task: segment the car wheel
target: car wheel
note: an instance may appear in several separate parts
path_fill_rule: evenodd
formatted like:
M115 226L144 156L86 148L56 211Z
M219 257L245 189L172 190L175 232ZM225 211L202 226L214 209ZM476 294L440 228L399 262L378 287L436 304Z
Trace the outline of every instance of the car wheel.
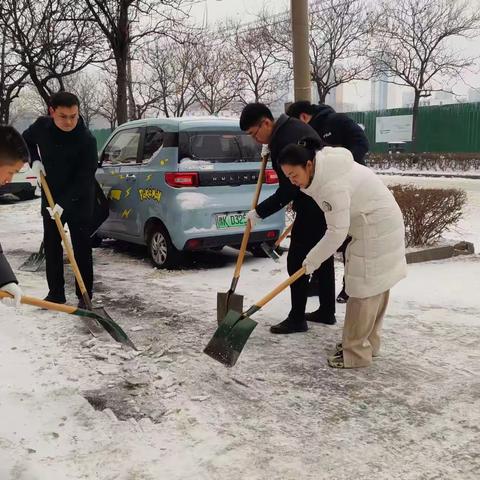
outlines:
M249 245L248 249L252 254L254 257L261 258L267 258L268 256L262 248L260 244ZM273 246L275 242L266 242L270 245Z
M149 255L154 266L158 268L170 268L178 266L179 256L179 252L173 245L166 229L161 224L155 224L150 227L147 238L147 246Z

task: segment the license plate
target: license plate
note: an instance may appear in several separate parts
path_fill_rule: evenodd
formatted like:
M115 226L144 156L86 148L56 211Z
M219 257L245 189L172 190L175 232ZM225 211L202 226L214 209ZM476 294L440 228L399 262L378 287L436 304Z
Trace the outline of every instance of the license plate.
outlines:
M216 215L216 225L218 229L234 228L238 227L242 227L246 225L246 211L241 213L232 213L220 214Z

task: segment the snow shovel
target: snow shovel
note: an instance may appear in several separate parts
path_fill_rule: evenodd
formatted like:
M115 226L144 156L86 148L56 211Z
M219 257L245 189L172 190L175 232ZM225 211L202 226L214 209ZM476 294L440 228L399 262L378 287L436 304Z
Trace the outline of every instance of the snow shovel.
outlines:
M80 289L83 299L88 310L93 311L92 303L87 291L77 263L75 259L72 246L66 234L59 214L55 211L54 218L65 249L71 266L74 272L75 277ZM94 317L85 317L85 323L92 335L96 336L103 331L99 324ZM40 173L41 184L46 196L49 206L53 210L55 203L44 175ZM108 318L113 321L111 318L103 308L97 309L100 316Z
M35 272L39 270L43 267L45 261L45 257L44 244L42 240L38 253L31 254L28 258L19 268L20 271Z
M283 282L267 295L243 313L232 310L230 310L224 320L218 327L212 338L204 350L204 353L228 367L234 366L247 341L257 324L250 316L259 311L265 305L281 292L305 274L305 267L303 267Z
M117 342L127 345L133 349L137 350L135 346L121 327L110 318L101 316L94 312L77 308L72 306L50 302L33 297L21 296L21 303L41 308L65 313L75 315L80 317L93 319L99 323L110 335ZM0 298L13 298L12 295L4 291L0 290Z
M288 236L291 231L293 227L293 222L286 229L283 233L272 246L266 242L262 242L261 246L264 252L277 263L280 258L282 252L276 250L280 245L284 239Z
M239 252L233 277L230 288L226 293L217 292L217 321L219 325L223 320L230 309L237 311L243 311L243 295L239 295L235 293L236 288L239 280L240 274L246 251L251 230L251 224L247 220ZM252 203L251 209L255 209L258 203L259 198L263 182L264 174L269 155L262 155L262 162L257 182L255 194Z

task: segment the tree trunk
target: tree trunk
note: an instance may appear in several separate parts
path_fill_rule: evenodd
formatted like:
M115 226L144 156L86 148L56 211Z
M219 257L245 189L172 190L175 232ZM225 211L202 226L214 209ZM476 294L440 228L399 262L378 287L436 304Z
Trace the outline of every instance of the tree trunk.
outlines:
M127 102L127 69L126 58L121 58L118 56L116 57L117 73L116 83L117 87L117 95L116 104L117 120L118 126L128 121Z
M420 97L420 93L419 91L415 91L413 108L412 109L412 130L411 151L416 153L417 149L416 141L417 127L417 121L419 110Z
M114 45L114 51L117 69L117 76L116 80L117 88L117 120L118 126L128 121L128 92L128 79L127 68L130 38L129 37L129 29L128 12L129 4L126 2L120 2L120 12L118 22L116 45Z
M8 125L9 121L10 105L10 103L8 99L0 99L0 124Z

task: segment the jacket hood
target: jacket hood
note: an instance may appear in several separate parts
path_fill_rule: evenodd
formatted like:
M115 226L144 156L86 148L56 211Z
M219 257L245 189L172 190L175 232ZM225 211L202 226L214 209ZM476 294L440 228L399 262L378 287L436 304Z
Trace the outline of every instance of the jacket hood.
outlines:
M312 117L312 118L309 123L309 124L315 128L314 126L317 126L321 124L326 120L328 116L335 113L335 110L331 107L327 105L323 104L320 104L315 107L315 112Z
M306 189L301 189L307 194L312 190L316 189L320 186L325 185L335 180L340 179L350 171L354 164L353 156L349 150L341 147L324 147L323 149L317 152L315 159L315 172L313 180L309 187Z

